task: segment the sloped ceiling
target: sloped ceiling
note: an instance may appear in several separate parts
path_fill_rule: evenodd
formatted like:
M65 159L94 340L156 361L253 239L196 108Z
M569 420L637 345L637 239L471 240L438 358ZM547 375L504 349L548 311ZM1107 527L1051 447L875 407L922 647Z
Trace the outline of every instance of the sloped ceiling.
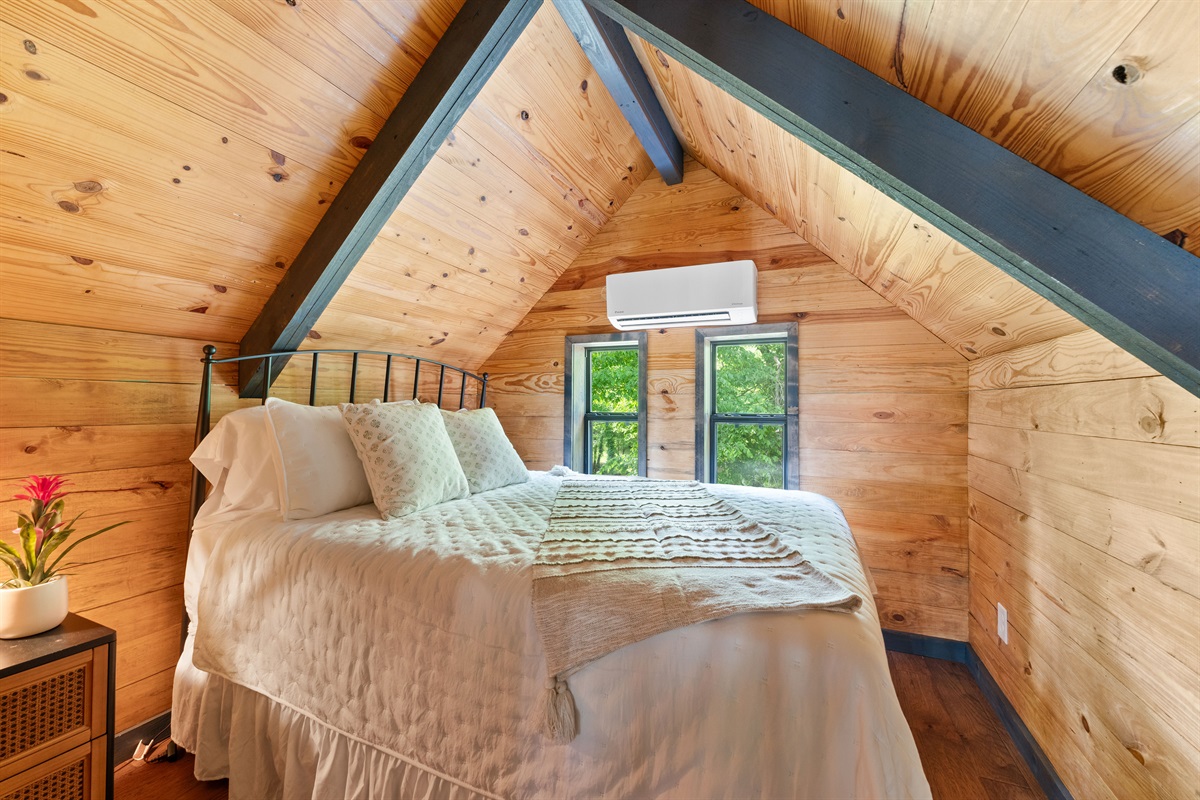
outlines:
M1039 142L1059 141L1062 153L1085 140L1094 159L1091 170L1064 169L1057 174L1087 190L1121 181L1128 191L1117 194L1121 211L1147 219L1166 208L1173 211L1157 224L1193 229L1200 223L1200 171L1196 170L1197 147L1180 147L1175 140L1195 124L1200 94L1200 55L1170 38L1148 42L1138 26L1163 23L1144 14L1127 18L1124 39L1143 43L1149 50L1109 50L1112 60L1144 66L1138 82L1118 85L1107 66L1107 80L1130 94L1109 101L1112 107L1083 127L1055 107L1104 83L1094 68L1076 95L1065 89L1049 92L1060 73L1061 46L1044 53L1045 37L1025 36L981 40L957 30L961 25L989 28L1020 12L1023 4L957 2L923 8L913 45L907 34L888 40L883 34L893 4L786 5L770 9L849 56L904 85L929 102L941 103L1004 145L1026 147L1008 136L1003 109L1024 120L1025 136ZM927 223L637 37L630 38L688 152L970 359L1082 330L1085 326ZM1116 23L1102 10L1089 6L1070 17L1075 30L1090 29L1094 35ZM1054 18L1068 3L1031 3L1025 11L1038 26L1067 23ZM991 74L988 67L1022 60L1034 64L1008 83ZM1165 65L1165 81L1182 81L1186 90L1156 90L1151 67ZM1200 5L1170 4L1177 26L1200 14ZM1125 135L1135 111L1140 114L1142 138ZM1165 181L1156 171L1155 163L1178 171ZM1147 131L1178 126L1156 139ZM1060 156L1043 166L1076 163ZM965 84L994 86L987 91L961 88ZM960 85L962 97L953 98L950 85ZM879 47L892 46L884 59ZM986 51L989 40L998 50Z
M459 0L392 0L388 2L207 0L188 4L117 0L7 0L0 13L0 316L235 343L240 339L459 8ZM545 4L317 324L309 345L411 350L475 368L568 266L649 171L648 159L549 2ZM1142 0L1093 3L972 0L933 2L759 0L759 6L1160 233L1181 232L1194 253L1200 244L1200 55L1189 37L1200 25L1200 3ZM678 133L693 156L971 358L1081 329L1082 325L652 49L634 41Z
M458 10L459 0L392 0L388 2L207 0L193 3L153 3L148 0L15 0L0 7L0 316L233 343L241 338ZM635 138L551 4L546 4L531 23L314 329L310 344L427 352L452 363L478 367L651 169Z

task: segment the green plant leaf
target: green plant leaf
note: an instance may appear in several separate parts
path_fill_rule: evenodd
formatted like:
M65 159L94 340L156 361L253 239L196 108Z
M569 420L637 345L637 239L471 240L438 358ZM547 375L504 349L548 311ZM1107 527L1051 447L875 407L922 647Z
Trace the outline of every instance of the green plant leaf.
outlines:
M103 528L93 533L76 540L61 553L47 571L48 574L52 574L58 565L75 547L84 542L101 534L118 527L129 523L129 521L123 521Z

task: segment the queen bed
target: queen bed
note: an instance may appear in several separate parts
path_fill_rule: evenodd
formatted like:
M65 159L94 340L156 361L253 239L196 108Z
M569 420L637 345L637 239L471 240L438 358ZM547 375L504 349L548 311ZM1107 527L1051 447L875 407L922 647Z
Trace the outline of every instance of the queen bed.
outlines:
M928 798L929 789L892 685L867 575L843 516L832 500L808 493L718 486L696 489L772 536L843 591L862 600L839 610L816 608L738 613L657 633L571 669L576 729L566 742L547 734L543 709L548 684L553 687L533 587L543 541L556 526L564 488L588 483L568 470L524 473L505 485L474 491L390 519L381 519L377 499L322 513L339 488L330 441L310 432L311 413L277 402L228 415L208 437L206 409L202 409L196 465L214 486L196 516L184 587L189 627L175 678L172 736L195 756L198 779L229 778L230 798L463 798L666 797ZM357 499L349 488L332 505ZM336 435L329 410L325 433Z

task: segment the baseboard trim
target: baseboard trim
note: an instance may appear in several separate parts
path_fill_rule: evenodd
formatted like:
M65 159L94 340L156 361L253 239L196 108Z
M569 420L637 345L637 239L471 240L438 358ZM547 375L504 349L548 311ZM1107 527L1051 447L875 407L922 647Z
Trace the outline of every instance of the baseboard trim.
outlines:
M966 665L968 661L969 644L966 642L899 631L885 630L883 634L886 650L952 661Z
M114 743L113 758L113 767L119 765L132 758L139 742L162 733L158 738L162 740L168 737L171 714L169 710L159 715L116 735Z
M1047 796L1048 800L1073 800L1070 793L1063 783L1052 765L991 674L972 648L968 648L968 669L987 700L994 709L1024 760Z
M993 677L978 657L969 643L900 631L882 630L886 648L891 651L939 659L964 664L1008 733L1018 751L1049 800L1074 800L1054 768Z

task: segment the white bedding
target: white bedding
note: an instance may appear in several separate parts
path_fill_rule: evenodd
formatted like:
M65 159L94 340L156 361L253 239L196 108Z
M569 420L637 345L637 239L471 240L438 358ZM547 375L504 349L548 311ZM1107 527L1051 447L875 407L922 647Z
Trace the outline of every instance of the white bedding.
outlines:
M242 797L812 797L928 797L930 793L888 673L876 612L869 600L854 614L819 611L745 614L664 633L606 656L572 676L581 732L570 745L553 745L540 734L538 702L547 676L531 611L529 571L560 479L535 473L532 481L446 503L400 520L381 521L371 505L287 523L255 517L196 531L185 590L195 632L195 671L185 651L177 676L173 736L196 755L198 778L230 776L230 800ZM867 581L841 515L831 501L812 494L712 487L749 517L776 525L814 565L868 599Z

